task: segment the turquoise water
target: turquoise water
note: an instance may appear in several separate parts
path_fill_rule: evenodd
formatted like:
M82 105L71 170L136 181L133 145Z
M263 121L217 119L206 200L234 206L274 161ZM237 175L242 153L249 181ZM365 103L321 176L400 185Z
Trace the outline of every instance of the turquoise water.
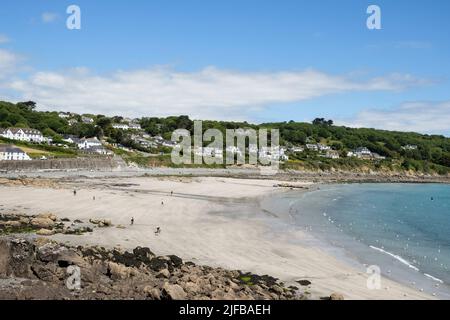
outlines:
M365 265L379 265L384 275L442 298L450 299L450 205L450 185L428 184L344 184L320 186L320 190L299 194L291 193L283 195L281 201L289 204L289 219L297 226L306 230L327 243L342 249L346 256L353 256Z

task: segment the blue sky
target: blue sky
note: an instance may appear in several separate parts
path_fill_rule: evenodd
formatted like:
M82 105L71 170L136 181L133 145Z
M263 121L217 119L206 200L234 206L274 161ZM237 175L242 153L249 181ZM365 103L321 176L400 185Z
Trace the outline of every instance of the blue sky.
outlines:
M450 135L450 84L449 1L372 1L356 0L334 1L255 1L251 0L203 1L122 1L6 0L1 3L0 36L0 99L18 100L31 99L37 101L41 109L64 110L110 114L121 113L132 116L187 114L195 118L229 119L256 121L310 120L318 116L330 118L341 124L445 134ZM81 30L67 30L66 25L66 9L71 3L81 7ZM367 6L376 3L381 9L382 30L366 29Z

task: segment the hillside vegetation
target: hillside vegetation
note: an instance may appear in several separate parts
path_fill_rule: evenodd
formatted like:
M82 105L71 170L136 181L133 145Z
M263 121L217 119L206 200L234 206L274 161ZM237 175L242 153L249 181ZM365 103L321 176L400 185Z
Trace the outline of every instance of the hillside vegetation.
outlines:
M340 159L327 159L316 152L304 151L289 154L289 160L284 164L284 168L293 168L313 170L317 169L328 170L333 169L356 170L362 169L404 171L445 174L450 173L450 138L440 135L430 135L411 132L402 132L381 130L365 128L352 128L341 126L335 126L331 120L317 118L311 123L296 122L292 121L286 122L255 124L244 122L216 121L203 121L203 131L213 127L225 133L225 129L250 128L256 129L263 128L280 130L280 144L287 147L296 146L302 146L308 143L322 143L339 152ZM123 122L123 118L119 116L109 117L102 115L85 115L93 119L93 123L85 123L81 121L83 115L71 114L71 118L78 121L69 125L68 119L60 117L58 112L46 112L36 111L34 102L30 101L15 104L7 102L0 102L0 127L28 127L40 130L45 135L53 137L54 141L60 141L63 134L71 134L80 137L90 137L97 136L111 143L115 143L144 152L155 152L134 144L131 135L132 131L126 131L113 128L111 124ZM177 129L183 128L193 132L193 121L186 116L174 116L165 118L145 117L138 120L143 130L151 136L161 136L166 139L170 139L172 132ZM365 160L346 157L347 152L359 147L365 147L386 158L382 160ZM148 163L168 163L161 159L149 158ZM141 157L138 161L142 164L146 164L147 160ZM404 147L409 145L416 146L413 150ZM166 155L168 150L164 149Z

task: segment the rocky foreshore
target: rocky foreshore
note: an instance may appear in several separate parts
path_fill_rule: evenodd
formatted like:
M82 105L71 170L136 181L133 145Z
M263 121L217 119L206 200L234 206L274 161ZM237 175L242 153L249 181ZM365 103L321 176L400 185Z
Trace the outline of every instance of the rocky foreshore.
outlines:
M70 247L45 238L9 236L1 236L0 241L0 299L149 299L153 300L174 299L224 299L228 300L237 299L284 299L307 299L307 294L299 288L292 286L288 288L271 276L263 276L198 265L191 262L184 262L176 255L156 256L149 248L137 247L131 252L115 249L108 250L102 247Z

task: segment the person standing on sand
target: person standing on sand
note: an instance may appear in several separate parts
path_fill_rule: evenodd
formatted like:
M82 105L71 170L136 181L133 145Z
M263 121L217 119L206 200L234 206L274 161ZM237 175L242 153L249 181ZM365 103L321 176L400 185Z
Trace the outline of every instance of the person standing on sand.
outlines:
M74 188L73 193L75 197L77 193L77 192Z
M134 223L134 217L131 218L131 223L129 224L133 225Z

